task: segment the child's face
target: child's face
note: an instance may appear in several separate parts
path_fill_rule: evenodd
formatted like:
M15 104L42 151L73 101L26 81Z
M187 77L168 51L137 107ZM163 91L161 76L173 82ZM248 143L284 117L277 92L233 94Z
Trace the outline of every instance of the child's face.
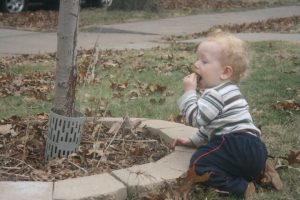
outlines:
M223 73L223 67L221 64L221 51L222 51L221 47L217 42L211 41L204 41L198 46L197 51L197 55L198 59L195 64L195 73L198 74L198 79L200 86L201 89L210 88L216 86L223 82L221 76Z

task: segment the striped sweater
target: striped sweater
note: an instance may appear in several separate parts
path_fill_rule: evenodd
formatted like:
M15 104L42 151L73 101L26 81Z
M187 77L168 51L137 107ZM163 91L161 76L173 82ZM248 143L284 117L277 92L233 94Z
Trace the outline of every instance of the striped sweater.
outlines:
M200 98L198 96L195 90L186 91L178 101L178 105L187 122L194 127L199 127L199 131L190 138L197 147L207 143L210 138L215 135L220 135L230 133L230 132L241 131L247 132L251 134L255 133L260 134L260 130L253 124L252 118L249 112L249 107L247 102L242 95L237 85L230 82L225 82L213 88L206 89L203 93Z

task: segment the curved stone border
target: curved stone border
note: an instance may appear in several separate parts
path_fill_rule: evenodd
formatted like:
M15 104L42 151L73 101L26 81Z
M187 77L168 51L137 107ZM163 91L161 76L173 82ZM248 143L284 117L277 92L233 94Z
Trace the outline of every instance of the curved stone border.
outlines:
M152 191L159 188L165 181L171 182L187 171L190 158L195 149L180 147L176 147L174 152L155 162L139 165L124 169L117 170L107 173L52 182L20 182L6 181L0 182L0 200L76 200L98 199L121 200L125 200L129 194L138 193L145 191ZM180 124L161 120L141 119L142 123L141 126L148 130L150 134L158 134L163 138L166 143L171 143L173 139L183 136L189 136L194 133L197 129ZM121 118L101 118L96 121L100 123L112 124L114 122L124 120ZM131 118L132 121L138 118Z

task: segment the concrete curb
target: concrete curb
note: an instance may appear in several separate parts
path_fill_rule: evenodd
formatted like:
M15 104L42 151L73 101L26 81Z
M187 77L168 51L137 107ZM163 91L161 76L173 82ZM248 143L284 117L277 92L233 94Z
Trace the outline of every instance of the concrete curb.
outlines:
M84 199L126 199L127 195L127 191L125 185L107 173L95 175L90 176L82 177L54 182L53 200L60 200L65 199L63 200Z
M0 182L0 199L3 200L52 200L53 186L53 182L26 182L22 181L18 182L8 181L2 181L4 182Z
M160 188L164 183L173 181L187 171L190 158L195 149L180 147L176 147L174 152L155 162L134 166L129 168L112 171L110 174L106 173L83 177L76 178L53 182L20 182L6 181L0 182L0 200L82 200L96 199L115 200L125 200L129 194L139 194L146 191L152 191ZM195 128L189 127L182 124L166 121L141 118L130 119L133 120L142 120L141 126L151 134L159 134L167 143L171 143L172 140L180 136L189 136L198 130ZM115 122L123 120L120 118L100 118L95 121L110 125ZM92 118L87 119L92 121Z

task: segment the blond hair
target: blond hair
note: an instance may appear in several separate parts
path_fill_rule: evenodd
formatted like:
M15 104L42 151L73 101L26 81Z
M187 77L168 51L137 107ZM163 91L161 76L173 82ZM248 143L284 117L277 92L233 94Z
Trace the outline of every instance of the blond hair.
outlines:
M218 29L210 33L207 38L206 41L212 41L216 42L220 45L222 50L221 53L221 64L224 66L231 66L233 70L233 75L231 79L234 82L239 82L244 76L249 66L248 51L248 49L246 43L238 38L227 32L223 32L222 30Z

